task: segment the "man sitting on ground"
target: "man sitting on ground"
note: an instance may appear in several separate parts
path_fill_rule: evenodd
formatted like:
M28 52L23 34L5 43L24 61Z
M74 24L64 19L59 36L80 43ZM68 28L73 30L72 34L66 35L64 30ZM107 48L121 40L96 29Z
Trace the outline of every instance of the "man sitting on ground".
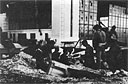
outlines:
M82 44L85 48L86 47L85 53L84 57L83 55L82 58L84 61L84 66L90 67L91 68L95 68L95 64L94 57L93 49L88 43L85 39L84 41L83 39Z

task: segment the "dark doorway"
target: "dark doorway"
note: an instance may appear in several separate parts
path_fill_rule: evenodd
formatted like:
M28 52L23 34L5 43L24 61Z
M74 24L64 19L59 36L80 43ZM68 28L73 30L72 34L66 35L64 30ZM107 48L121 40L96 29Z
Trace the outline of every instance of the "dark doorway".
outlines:
M31 33L30 35L30 39L35 39L36 36L35 33Z

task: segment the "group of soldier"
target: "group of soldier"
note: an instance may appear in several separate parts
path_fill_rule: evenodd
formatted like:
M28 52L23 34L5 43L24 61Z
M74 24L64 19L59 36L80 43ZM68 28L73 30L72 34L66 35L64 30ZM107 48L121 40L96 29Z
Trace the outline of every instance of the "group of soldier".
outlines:
M121 59L120 58L119 60L120 56L121 49L118 43L118 36L115 30L116 28L116 26L111 26L113 27L109 30L108 28L104 29L99 25L95 25L93 28L94 32L92 43L93 43L93 48L95 52L96 60L96 67L97 69L104 68L108 68L113 72L117 71L116 70L121 68L121 67L120 63L119 63ZM92 50L91 51L92 53Z
M82 45L86 47L85 52L86 53L82 56L81 57L83 65L91 68L98 69L104 68L108 68L112 71L115 72L115 70L120 69L122 65L120 65L119 60L120 62L119 56L121 49L118 43L118 37L116 31L115 32L116 26L111 26L113 27L109 30L108 28L103 28L99 25L95 25L93 28L93 38L92 42L93 46L90 46L85 38L82 42ZM55 42L56 41L50 40L48 38L48 40L44 42L45 41L39 41L38 44L36 40L30 41L30 45L26 48L23 51L28 54L32 55L36 60L37 69L38 68L45 70L46 72L48 71L47 68L50 67L51 63L52 63L52 59L62 62L66 64L70 64L67 56L65 56L70 54L64 49L63 50L63 55L62 53L60 57L59 48L54 46ZM52 50L54 48L55 50L52 54ZM107 51L105 50L109 48L109 50ZM96 60L94 59L96 56Z

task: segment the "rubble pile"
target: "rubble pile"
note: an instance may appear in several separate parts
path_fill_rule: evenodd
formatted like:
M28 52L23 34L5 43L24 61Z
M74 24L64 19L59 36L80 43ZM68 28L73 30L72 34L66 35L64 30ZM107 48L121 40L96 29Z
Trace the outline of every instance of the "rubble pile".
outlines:
M47 83L52 82L67 82L65 81L70 80L70 78L63 78L51 75L47 75L45 72L40 69L36 69L34 68L35 66L33 62L35 62L35 60L32 60L30 56L22 52L9 59L4 60L0 60L0 82L5 83L11 83L9 82L18 83L23 83L28 82L39 83L44 82L42 83L49 82Z
M96 74L100 76L104 76L108 77L112 75L113 73L109 70L101 69L97 69L97 70L87 67L83 66L80 62L79 64L75 65L77 64L73 65L69 65L71 66L68 68L73 69L80 71L78 70L82 71L86 71L89 72L93 74Z
M23 57L22 52L18 54L17 53L14 57L10 58L12 59L0 60L0 65L3 69L4 68L9 71L16 72L14 73L19 72L24 73L26 75L33 74L37 73L36 74L44 73L45 75L45 72L39 69L39 70L32 68L35 67L34 62L33 65L29 65L32 64L33 61L30 59L28 59L29 57L29 55L27 59L25 58Z
M127 79L128 73L128 72L122 69L121 71L123 72L114 73L116 74L113 77L113 73L111 71L102 69L98 70L90 69L92 68L85 67L80 64L81 65L72 65L68 68L79 70L91 72L91 73L101 75L100 79L95 79L97 78L91 79L87 78L86 76L82 78L68 77L62 77L51 75L46 74L45 72L40 69L36 69L35 66L36 68L35 61L36 63L35 59L31 58L33 57L23 52L19 52L21 53L15 55L15 56L10 59L2 60L0 60L0 82L3 83L66 83L70 82L70 83L87 82L92 82L90 83L94 82L92 83L97 84L100 82L102 84L104 84L104 82L119 82L116 84L120 83L124 83L124 84L128 82L128 77Z

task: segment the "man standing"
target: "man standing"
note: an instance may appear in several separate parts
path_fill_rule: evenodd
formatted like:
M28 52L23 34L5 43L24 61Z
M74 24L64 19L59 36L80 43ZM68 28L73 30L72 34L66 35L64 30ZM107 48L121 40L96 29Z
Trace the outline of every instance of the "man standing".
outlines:
M117 32L114 30L116 30L116 26L115 25L113 26L112 27L110 31L110 38L113 39L117 40L118 39Z
M104 31L103 31L101 26L99 25L95 25L93 28L94 32L93 41L93 45L95 52L96 50L96 54L97 60L96 59L97 63L97 67L98 69L102 67L101 66L102 57L104 53L106 42L106 35Z
M114 30L116 30L116 26L115 25L113 26L112 27L109 33L109 39L110 37L109 42L110 46L112 42L113 44L113 41L118 42L118 36L116 31Z

